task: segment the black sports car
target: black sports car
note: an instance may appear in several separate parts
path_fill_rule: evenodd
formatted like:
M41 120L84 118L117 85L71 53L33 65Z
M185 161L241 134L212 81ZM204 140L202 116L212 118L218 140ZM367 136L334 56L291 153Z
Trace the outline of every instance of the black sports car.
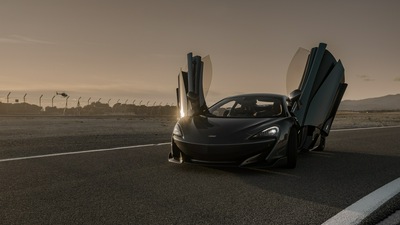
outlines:
M244 166L258 164L272 165L281 160L286 160L286 166L293 169L296 165L298 151L323 150L325 146L325 139L329 134L330 128L347 85L344 81L344 69L340 61L336 61L332 54L326 49L326 44L322 43L310 51L300 48L290 63L287 76L287 90L294 90L287 96L272 94L252 94L240 95L226 98L209 107L206 106L205 98L211 79L211 62L209 57L194 56L189 52L188 57L188 72L181 71L178 77L177 95L180 118L176 124L172 133L171 150L169 157L170 162L181 163L185 162L212 165L229 165Z

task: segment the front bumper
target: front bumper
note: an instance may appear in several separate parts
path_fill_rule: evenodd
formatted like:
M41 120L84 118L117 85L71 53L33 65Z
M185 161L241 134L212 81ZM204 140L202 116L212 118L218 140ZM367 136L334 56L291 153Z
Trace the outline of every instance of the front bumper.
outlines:
M258 162L263 162L273 149L276 143L276 139L255 140L251 142L232 144L209 144L191 143L173 138L172 141L172 147L170 157L170 162L186 162L199 164L216 165L233 165L242 166Z

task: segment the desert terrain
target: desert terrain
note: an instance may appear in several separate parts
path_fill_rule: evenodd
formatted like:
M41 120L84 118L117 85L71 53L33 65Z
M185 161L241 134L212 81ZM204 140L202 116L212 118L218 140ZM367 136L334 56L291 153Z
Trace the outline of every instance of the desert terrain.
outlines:
M36 154L45 154L62 152L87 150L97 148L105 148L146 144L169 142L170 137L176 118L172 116L161 117L131 116L88 116L84 117L80 116L0 116L0 158L18 157ZM337 113L332 129L342 129L366 127L370 127L393 126L400 125L400 112L344 112L342 111Z
M383 112L379 111L373 112L361 112L343 111L339 111L336 115L335 119L332 126L332 129L343 129L352 128L373 127L392 126L396 126L400 125L400 111L393 111Z
M0 141L14 140L21 140L33 138L54 137L68 137L111 135L117 138L120 136L127 136L131 139L135 139L139 142L149 142L154 143L158 141L167 141L177 119L172 116L156 116L152 117L142 116L0 116L0 123L1 127L0 134ZM400 111L386 112L353 112L339 111L336 116L333 124L332 129L340 129L370 127L393 126L400 125ZM140 140L143 135L153 134L153 140Z
M168 142L176 119L172 117L143 117L121 116L97 116L89 117L59 116L2 116L0 119L0 158L18 157L36 154L43 154L87 150L97 148L105 148L164 142Z

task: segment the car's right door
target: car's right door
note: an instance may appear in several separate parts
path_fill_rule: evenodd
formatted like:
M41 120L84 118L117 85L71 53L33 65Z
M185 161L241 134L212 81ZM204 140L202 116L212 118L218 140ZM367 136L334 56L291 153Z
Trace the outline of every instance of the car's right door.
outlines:
M344 69L341 60L337 61L334 57L326 48L326 44L322 43L317 47L313 48L310 53L303 49L301 49L297 52L290 65L288 70L287 81L287 88L293 88L293 80L299 83L298 89L299 97L293 105L292 112L297 119L301 127L306 128L307 134L303 135L302 148L312 148L315 143L315 133L314 129L317 128L317 136L320 135L324 137L328 136L332 123L342 98L347 86L345 82Z

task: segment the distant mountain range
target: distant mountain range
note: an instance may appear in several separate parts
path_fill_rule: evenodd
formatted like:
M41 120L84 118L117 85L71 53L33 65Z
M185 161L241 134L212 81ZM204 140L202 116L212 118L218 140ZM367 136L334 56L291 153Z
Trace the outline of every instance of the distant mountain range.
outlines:
M339 110L360 111L366 111L371 110L369 111L378 110L400 110L400 94L395 94L397 95L389 95L381 97L371 98L359 100L346 100L342 101L339 107Z

